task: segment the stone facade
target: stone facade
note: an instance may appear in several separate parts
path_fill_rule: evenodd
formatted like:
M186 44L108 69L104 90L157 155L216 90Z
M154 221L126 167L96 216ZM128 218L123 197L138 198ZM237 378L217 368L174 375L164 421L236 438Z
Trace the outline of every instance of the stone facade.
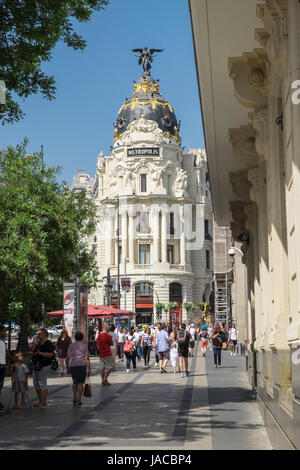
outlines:
M235 99L243 107L249 110L249 122L242 121L228 131L234 157L241 169L227 169L227 175L231 183L235 197L230 201L232 233L236 241L242 242L243 260L247 269L248 285L248 304L249 378L257 392L257 396L274 449L300 448L300 369L298 349L300 340L300 212L298 202L300 198L300 105L295 90L300 79L300 4L298 0L265 0L257 4L256 17L253 21L253 32L258 46L250 50L241 50L239 56L228 53L228 72L232 82ZM248 27L252 20L252 16L243 17L241 12L240 22ZM258 19L261 25L255 28ZM195 29L197 21L193 18Z
M207 172L206 152L200 149L191 149L184 154L178 135L173 136L163 131L155 120L148 119L144 114L138 119L134 119L127 125L127 129L119 135L116 129L112 155L105 156L101 153L98 158L96 175L86 182L85 189L98 208L97 215L98 219L96 232L85 242L95 253L100 273L97 288L90 291L89 302L93 304L102 304L107 301L105 288L108 267L112 279L116 280L118 273L118 256L120 278L130 278L131 290L127 293L121 289L120 307L136 312L136 323L155 320L155 305L157 301L164 303L177 299L170 297L170 285L174 283L181 286L181 303L208 301L211 293L211 285L213 256L212 237L212 207ZM74 179L73 189L80 188L87 176L81 171ZM150 284L150 291L137 293L136 288L141 283ZM147 307L148 298L142 296L147 293L152 295L152 314ZM183 308L181 320L188 321L187 315ZM164 312L161 319L169 321L169 313ZM112 301L116 305L116 294ZM119 116L117 124L122 120ZM133 108L136 103L131 101Z

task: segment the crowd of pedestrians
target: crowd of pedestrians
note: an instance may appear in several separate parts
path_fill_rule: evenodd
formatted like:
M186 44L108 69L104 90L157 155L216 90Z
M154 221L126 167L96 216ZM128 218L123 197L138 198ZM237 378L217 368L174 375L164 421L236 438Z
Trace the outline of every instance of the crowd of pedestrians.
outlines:
M125 362L124 370L128 373L137 370L137 363L143 360L145 368L149 368L152 355L161 374L168 374L167 365L170 360L174 374L179 373L181 378L188 377L190 373L189 366L189 357L194 357L195 341L200 340L202 356L206 356L209 343L213 352L214 364L215 368L221 367L221 359L222 349L230 342L231 355L236 355L238 332L234 323L229 329L220 324L215 324L214 328L204 325L197 329L193 323L188 326L182 323L179 327L164 323L159 323L155 326L146 326L143 331L137 327L128 329L104 323L101 332L97 329L94 333L93 340L100 364L101 385L106 386L110 385L108 378L115 369L115 362ZM66 331L62 330L55 347L49 339L47 329L41 327L34 337L30 349L32 353L31 367L34 387L38 398L35 408L46 408L48 395L47 380L51 368L55 370L59 365L54 366L56 354L60 367L60 373L62 377L66 366L67 373L71 375L73 384L73 405L81 406L84 385L91 373L90 356L89 346L84 341L84 337L81 332L77 332L73 344ZM28 379L30 372L21 353L12 356L6 347L5 339L6 329L0 325L0 412L5 409L1 402L1 391L3 387L6 370L6 366L8 359L12 364L12 391L14 395L14 408L22 408L27 401L31 404L28 398Z

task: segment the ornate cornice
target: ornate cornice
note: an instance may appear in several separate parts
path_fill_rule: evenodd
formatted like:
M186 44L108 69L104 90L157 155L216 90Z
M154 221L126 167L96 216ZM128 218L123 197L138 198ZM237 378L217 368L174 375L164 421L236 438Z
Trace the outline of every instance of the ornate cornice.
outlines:
M241 199L246 202L250 201L250 194L251 184L248 179L248 169L244 169L242 170L235 171L229 173L229 179L233 189L234 193Z
M240 57L233 57L228 59L229 76L233 81L235 89L235 94L238 101L244 106L252 108L260 108L266 106L267 102L268 76L268 61L265 49L261 48L259 49L255 49L251 52L246 52Z
M256 132L255 143L255 148L257 153L266 160L268 159L268 151L269 135L269 131L268 124L269 126L268 115L268 110L269 109L266 108L256 111L251 115L253 126Z

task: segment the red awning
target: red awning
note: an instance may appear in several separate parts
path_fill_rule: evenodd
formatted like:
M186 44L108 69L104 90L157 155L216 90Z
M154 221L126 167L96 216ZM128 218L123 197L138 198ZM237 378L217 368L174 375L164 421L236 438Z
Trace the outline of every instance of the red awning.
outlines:
M123 316L132 316L133 312L128 310L124 310L106 306L104 306L88 305L88 317L95 318L97 317L108 318ZM46 315L51 316L63 316L63 310L57 310L59 311L46 312Z

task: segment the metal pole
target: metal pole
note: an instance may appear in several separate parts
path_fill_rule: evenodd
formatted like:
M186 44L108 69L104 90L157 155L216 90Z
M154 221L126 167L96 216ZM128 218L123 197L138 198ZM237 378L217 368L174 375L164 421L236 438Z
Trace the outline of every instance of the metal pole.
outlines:
M126 262L127 260L124 256L124 276L126 279ZM124 308L126 311L126 288L124 291Z
M117 303L119 310L120 308L120 251L119 247L120 235L119 212L119 194L117 198L118 203L117 205L118 209L117 214L117 285L118 299Z
M78 292L77 287L77 276L75 276L74 281L74 312L73 319L72 338L72 342L76 341L75 340L75 335L77 328L77 303L78 301L77 296Z

